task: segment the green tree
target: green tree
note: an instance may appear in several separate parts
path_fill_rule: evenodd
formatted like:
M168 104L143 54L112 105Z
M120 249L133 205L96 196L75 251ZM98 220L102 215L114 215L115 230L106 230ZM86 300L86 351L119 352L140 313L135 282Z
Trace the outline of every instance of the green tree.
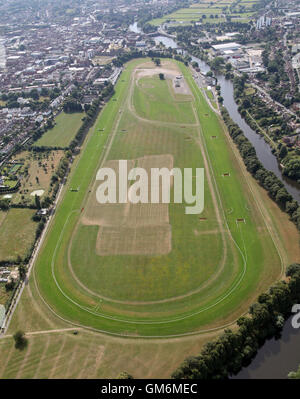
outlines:
M291 195L289 194L285 188L281 188L277 191L276 196L276 202L285 206L286 203L292 199Z
M284 171L283 169L283 174L293 179L297 179L296 180L300 179L300 158L297 156L289 159L285 164Z
M120 373L117 378L120 379L133 379L133 377L125 371L124 371Z
M280 159L281 159L285 158L288 153L287 147L284 145L282 145L279 151L279 154L278 155Z
M300 364L297 371L293 371L288 374L288 378L291 379L300 379Z
M224 65L225 61L224 58L220 57L216 57L216 59L215 57L211 63L211 68L216 71L217 71L221 70Z
M16 284L14 279L11 279L10 281L5 284L5 288L7 292L12 291L15 287Z
M2 200L0 200L0 209L3 211L7 211L9 208L9 201L6 199Z
M160 66L161 64L161 60L159 58L155 58L154 61L154 62L156 66Z
M35 204L37 209L41 209L40 197L37 195L35 195Z
M26 272L27 272L26 268L22 263L21 266L20 264L18 268L20 279L20 280L24 281L26 277Z
M249 98L248 100L247 98L243 100L242 105L243 108L249 108L251 105L251 101L250 103Z
M13 337L15 341L15 348L19 350L23 350L27 347L28 343L27 338L26 340L25 334L23 331L19 330L13 336Z
M294 263L292 264L287 267L286 274L287 277L291 277L295 274L300 272L300 264L296 263Z

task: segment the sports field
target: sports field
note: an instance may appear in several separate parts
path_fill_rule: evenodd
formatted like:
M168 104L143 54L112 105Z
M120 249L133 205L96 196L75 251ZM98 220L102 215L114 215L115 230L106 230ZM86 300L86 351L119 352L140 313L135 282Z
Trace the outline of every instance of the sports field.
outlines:
M82 119L85 113L71 113L69 114L62 112L55 118L55 126L51 129L46 132L35 144L36 146L57 147L65 148L69 146L70 143L75 136L82 123Z
M210 108L194 82L190 71L180 63L165 60L158 69L150 60L136 60L129 63L116 86L116 94L104 109L94 129L90 134L80 159L70 178L43 247L34 268L31 281L43 301L58 315L68 322L121 336L168 337L212 331L233 323L244 312L259 293L280 277L288 259L284 239L278 231L276 222L261 198L260 190L246 172L214 111ZM94 197L99 183L94 180L99 166L114 166L119 159L127 159L131 165L205 168L205 207L202 215L185 215L184 210L185 204L107 205L99 206ZM183 75L179 89L174 87L173 80L177 75ZM164 73L166 81L159 80L158 73Z

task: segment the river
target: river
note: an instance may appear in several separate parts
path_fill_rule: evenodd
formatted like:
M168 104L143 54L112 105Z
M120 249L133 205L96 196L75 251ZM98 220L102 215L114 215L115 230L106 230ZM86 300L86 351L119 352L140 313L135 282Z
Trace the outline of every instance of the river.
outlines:
M292 328L290 318L284 325L281 340L270 339L259 351L257 355L250 365L242 370L234 379L251 378L268 378L273 379L286 378L289 372L297 369L300 362L300 329L297 330ZM251 129L240 115L233 96L233 84L221 75L216 77L221 88L221 94L224 99L224 105L227 109L233 121L237 123L251 143L255 148L258 158L266 169L275 173L281 180L284 184L287 190L294 198L300 202L300 188L298 184L288 179L283 176L276 158L272 153L270 147L261 136ZM177 43L171 38L161 36L157 36L152 38L158 45L161 41L167 47L178 48ZM205 74L210 70L209 66L203 61L193 56L192 60L198 62L201 72Z

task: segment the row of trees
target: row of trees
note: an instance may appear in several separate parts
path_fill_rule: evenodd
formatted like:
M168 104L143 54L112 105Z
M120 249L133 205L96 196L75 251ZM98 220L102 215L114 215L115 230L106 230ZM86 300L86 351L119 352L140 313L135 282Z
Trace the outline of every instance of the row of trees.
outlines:
M116 66L120 67L122 66L127 62L133 59L150 57L151 58L160 64L160 62L159 58L173 58L186 64L187 63L187 59L183 56L179 55L175 49L167 48L169 49L157 50L142 51L136 50L132 50L132 51L120 54L117 58L113 59L112 63Z
M81 103L75 100L77 99L74 98L69 98L64 102L63 109L65 113L69 113L82 112L83 110Z
M258 298L257 302L250 306L249 313L245 316L239 318L237 322L238 330L234 332L230 329L226 329L217 339L205 345L205 346L199 355L187 358L179 368L172 374L172 378L177 379L224 379L236 374L244 367L248 365L257 353L257 350L264 344L266 340L275 337L279 337L285 320L290 316L292 307L295 303L299 303L300 299L300 264L292 264L287 269L286 275L288 278L288 282L282 281L276 283L270 288L268 292L261 294Z
M16 185L12 187L6 186L0 187L0 194L11 193L16 192L20 186L20 182L18 180L16 184Z
M94 122L98 114L99 110L100 102L104 100L108 100L114 93L114 88L112 84L108 83L101 93L99 99L93 101L87 112L85 117L84 117L82 126L79 129L75 137L70 144L69 148L73 153L77 146L81 144L87 132L90 127Z
M286 212L287 212L300 230L300 208L297 201L293 200L292 196L287 191L282 182L273 172L266 170L257 157L256 152L249 140L244 136L243 132L236 123L233 122L229 115L228 111L222 106L222 115L230 135L237 146L243 159L247 169L259 183L263 187L267 190L271 198Z

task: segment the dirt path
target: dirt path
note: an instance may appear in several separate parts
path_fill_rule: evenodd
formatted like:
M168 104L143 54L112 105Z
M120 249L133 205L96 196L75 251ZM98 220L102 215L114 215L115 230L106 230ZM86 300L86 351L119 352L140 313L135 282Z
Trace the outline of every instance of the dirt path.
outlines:
M32 336L45 334L58 333L72 331L77 331L83 329L80 327L68 327L70 328L55 329L45 330L41 330L30 332L26 332L25 336ZM12 338L13 336L13 334L6 334L6 335L1 337L0 339Z

